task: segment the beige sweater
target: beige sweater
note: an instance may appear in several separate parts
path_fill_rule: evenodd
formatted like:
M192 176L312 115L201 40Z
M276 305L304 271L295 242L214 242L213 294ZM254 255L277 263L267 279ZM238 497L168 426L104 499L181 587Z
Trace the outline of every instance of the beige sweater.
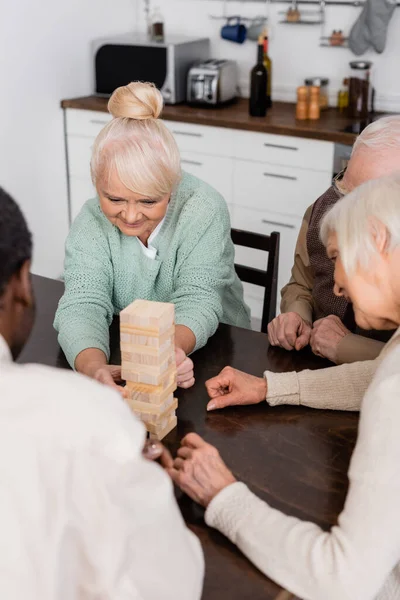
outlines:
M399 433L400 411L400 336L399 329L383 351L372 382L362 402L358 439L349 470L349 489L344 508L335 526L327 533L314 524L283 514L259 499L242 483L238 482L227 487L214 498L206 512L206 522L219 530L238 546L261 571L287 589L305 600L398 600L400 596L400 437ZM351 384L337 375L342 366L330 369L335 375L336 388L340 395L349 393ZM336 404L331 396L330 408L356 408L357 403L339 400ZM361 374L362 383L352 382L358 395L362 386L366 386L365 377ZM313 376L320 377L318 386L325 385L324 375L320 376L320 372L313 372ZM319 406L317 391L312 389L313 403ZM294 384L303 392L300 374ZM288 391L288 398L295 398L297 392ZM330 395L333 390L333 378L329 385Z
M267 370L264 374L268 385L267 402L272 406L284 404L309 406L313 408L354 411L360 410L361 401L384 355L387 344L378 359L346 364L318 370L305 370L298 373L294 372L286 373L274 373Z

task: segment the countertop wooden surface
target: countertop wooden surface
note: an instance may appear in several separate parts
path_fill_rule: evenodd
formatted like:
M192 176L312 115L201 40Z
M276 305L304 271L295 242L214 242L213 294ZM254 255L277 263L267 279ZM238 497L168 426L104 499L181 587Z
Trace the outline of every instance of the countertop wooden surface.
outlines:
M265 403L253 406L233 407L213 413L206 413L207 394L203 383L228 364L258 376L266 369L278 372L326 367L330 363L314 356L309 349L297 353L269 347L267 335L221 324L217 331L204 348L194 354L196 385L188 390L178 390L178 427L167 436L165 442L174 453L180 440L188 432L195 431L217 447L223 457L238 479L242 480L264 501L290 515L316 523L326 530L336 523L343 506L348 486L347 471L357 434L358 413L314 410L302 407L286 406L271 408ZM254 567L235 546L217 531L207 527L204 522L204 511L187 497L177 490L177 499L186 523L200 538L205 555L206 567L203 600L288 600L293 598ZM33 280L37 303L37 317L35 326L29 341L18 362L35 362L63 368L69 368L57 343L57 335L53 327L54 314L64 289L61 282L34 276ZM120 358L118 324L116 319L110 332L112 360L117 365Z
M321 118L316 121L298 121L295 117L295 105L290 103L275 102L265 118L255 117L250 117L248 113L248 100L240 99L237 103L221 108L194 108L185 104L173 105L166 105L163 111L162 118L169 120L204 125L298 137L320 140L352 145L356 137L354 133L345 132L345 128L353 125L353 121L342 114L334 107L321 112ZM107 99L94 96L87 96L78 98L62 100L61 107L107 112Z

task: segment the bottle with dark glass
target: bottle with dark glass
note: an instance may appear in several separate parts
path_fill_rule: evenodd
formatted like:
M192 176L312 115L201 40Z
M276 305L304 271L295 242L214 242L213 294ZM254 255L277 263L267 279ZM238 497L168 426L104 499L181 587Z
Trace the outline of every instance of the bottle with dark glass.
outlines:
M272 61L268 54L269 42L268 36L266 34L264 37L264 50L263 63L267 71L267 108L272 108L272 96L271 92L272 82Z
M267 110L267 90L268 76L267 71L263 63L264 55L264 40L263 35L260 35L258 42L258 54L257 63L251 72L250 91L249 110L250 116L261 117L265 117Z

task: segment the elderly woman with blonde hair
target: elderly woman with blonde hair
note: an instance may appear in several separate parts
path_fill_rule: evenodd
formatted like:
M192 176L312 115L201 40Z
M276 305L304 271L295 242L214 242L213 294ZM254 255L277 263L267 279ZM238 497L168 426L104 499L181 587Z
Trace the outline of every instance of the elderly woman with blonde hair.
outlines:
M137 298L175 303L176 325L175 339L179 386L188 387L194 384L193 364L187 355L205 344L221 322L250 328L249 311L244 302L242 285L234 270L234 248L231 240L229 213L224 199L212 188L195 177L181 172L179 151L172 135L159 118L163 104L161 93L150 84L136 82L117 89L109 100L108 108L114 118L102 130L95 141L91 163L92 178L99 196L87 202L73 224L66 245L65 274L65 292L60 302L55 319L55 327L59 333L59 342L70 364L78 371L112 386L117 386L121 369L109 365L109 327L112 317Z
M288 516L274 509L254 495L244 483L237 482L214 448L194 433L184 438L176 460L165 465L174 481L195 500L207 508L205 518L208 524L218 529L240 548L261 571L298 596L308 600L373 600L394 600L400 598L400 300L400 176L366 182L335 205L322 221L321 238L335 267L335 294L352 300L357 324L363 328L385 329L398 328L379 358L379 365L362 401L358 439L348 473L350 483L345 505L336 525L327 533L316 525Z

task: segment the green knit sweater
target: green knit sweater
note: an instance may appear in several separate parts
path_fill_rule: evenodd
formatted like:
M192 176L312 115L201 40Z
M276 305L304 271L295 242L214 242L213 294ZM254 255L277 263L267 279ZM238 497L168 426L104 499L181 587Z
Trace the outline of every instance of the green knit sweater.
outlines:
M216 330L219 322L250 328L250 313L243 299L243 287L234 270L234 248L230 236L230 220L226 202L215 190L194 176L184 174L176 192L172 197L162 228L151 244L158 250L154 260L144 254L136 238L123 235L117 227L111 224L102 212L97 198L87 201L72 226L66 244L65 272L65 292L59 303L54 325L59 334L58 340L71 366L80 352L91 347L102 349L109 360L109 327L114 316L137 298L175 303L176 323L190 327L196 338L196 349L202 347Z

